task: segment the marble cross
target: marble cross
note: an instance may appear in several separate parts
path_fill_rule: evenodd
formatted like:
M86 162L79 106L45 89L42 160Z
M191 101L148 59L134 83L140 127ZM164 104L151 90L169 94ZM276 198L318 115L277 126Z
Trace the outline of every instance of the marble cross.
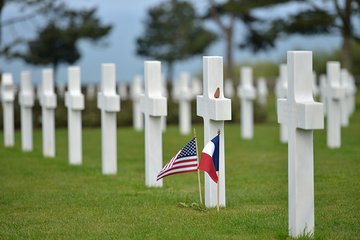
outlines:
M178 89L179 114L179 123L180 133L183 135L187 135L191 133L191 100L193 97L189 84L190 84L190 77L188 73L184 72L181 75L179 84L177 85Z
M33 151L33 112L32 114L34 103L34 89L31 80L31 76L30 72L24 71L21 74L21 78L19 98L19 102L21 109L21 143L23 151Z
M327 62L327 102L328 106L327 113L327 146L330 148L339 148L341 145L341 100L344 96L344 92L341 85L340 74L340 62Z
M280 99L285 99L287 98L288 84L288 77L287 64L280 64L279 69L279 78L277 83L276 90L277 99L282 98ZM288 128L286 124L284 123L280 123L280 142L283 143L287 143L288 141Z
M263 106L266 106L268 93L268 90L265 78L264 77L260 77L257 82L257 92L259 104Z
M219 168L218 177L219 175L219 205L224 207L226 206L225 185L225 164L224 121L231 120L231 100L224 97L223 92L223 58L216 56L205 56L203 59L203 95L197 97L197 115L203 118L204 124L204 145L208 142L220 132ZM205 207L217 207L217 184L205 173ZM217 91L220 96L215 96Z
M285 123L288 127L289 134L288 145L288 201L289 235L292 237L297 237L303 234L312 234L314 231L314 188L313 149L313 130L318 129L323 129L324 125L323 110L323 104L314 102L312 91L312 52L308 51L289 51L287 54L288 78L288 90L287 99L278 99L278 106L277 111L279 123Z
M80 67L68 67L68 90L65 94L65 105L68 109L68 149L69 163L72 165L82 165L82 117L81 112L84 108L84 97L81 91L81 86Z
M141 111L141 101L140 103L141 94L143 94L143 83L142 77L138 75L139 76L135 76L134 80L132 82L130 92L131 97L133 105L133 127L136 131L140 131L143 130L143 124L144 126L143 119L143 115Z
M8 73L3 73L2 75L1 88L1 96L3 111L3 116L4 138L4 146L7 147L13 147L14 145L15 138L14 131L14 99L15 101L14 85L13 81L12 74Z
M241 83L238 90L238 93L241 100L241 135L243 139L252 139L254 134L253 128L254 122L254 116L253 103L255 99L256 95L256 91L253 85L252 71L252 67L243 67L241 70Z
M145 117L145 182L147 187L162 187L163 183L162 179L156 181L158 173L162 170L162 117L167 116L167 100L163 95L161 76L161 63L158 61L145 61L144 65L145 87L145 92L141 98L141 107Z
M42 108L42 129L43 151L43 155L46 157L55 157L55 110L57 106L57 100L55 92L54 94L53 69L44 69L42 72L42 83L41 90L42 92L40 96L40 104Z
M102 64L101 67L101 90L98 94L97 103L98 108L101 110L101 128L102 160L102 171L103 175L113 175L117 173L117 122L116 120L117 114L120 110L120 97L116 93L116 71L115 64Z

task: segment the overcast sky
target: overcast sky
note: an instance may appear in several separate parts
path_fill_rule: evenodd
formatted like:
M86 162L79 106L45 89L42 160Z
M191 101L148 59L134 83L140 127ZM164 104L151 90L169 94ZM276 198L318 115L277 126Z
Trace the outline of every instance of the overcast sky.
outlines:
M135 55L136 49L135 40L143 31L143 22L146 16L147 9L163 1L163 0L98 0L67 0L67 3L75 7L85 7L98 6L98 15L104 23L109 23L113 24L113 30L106 40L107 47L97 46L83 41L80 45L82 54L82 58L76 65L81 66L82 76L82 82L98 82L100 78L100 67L101 63L115 63L117 68L117 80L123 82L128 82L132 80L135 74L143 74L143 63L144 59ZM331 37L327 37L321 36L317 37L305 38L298 36L279 42L277 47L272 51L255 55L250 52L236 49L235 55L236 61L253 61L259 59L272 59L277 60L285 58L287 50L292 50L297 48L320 51L329 51L340 46L340 38L335 36ZM23 70L28 70L32 71L33 81L38 82L41 76L41 68L27 65L20 61L12 61L10 62L0 59L0 67L2 71L14 73L15 82L19 81L20 72ZM201 71L202 61L201 55L176 65L175 72L176 76L182 71L187 71L194 73ZM206 54L223 56L224 52L224 42L220 41L213 45ZM2 18L4 20L10 18L19 14L19 10L15 8L5 8ZM5 39L17 34L23 30L17 26L15 29L4 29L3 33ZM67 66L62 65L59 69L58 76L58 82L66 82L67 74L66 70ZM198 10L202 12L206 4L207 0L193 0ZM241 28L236 28L236 38L241 39ZM282 13L285 9L277 9L276 14ZM212 29L217 30L216 26L209 24ZM296 6L286 10L295 10Z

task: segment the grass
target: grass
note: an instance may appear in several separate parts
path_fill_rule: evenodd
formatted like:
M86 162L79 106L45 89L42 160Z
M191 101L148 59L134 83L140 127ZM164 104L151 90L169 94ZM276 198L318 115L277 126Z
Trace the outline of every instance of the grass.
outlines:
M4 149L1 132L0 147L0 239L185 239L288 239L287 206L287 146L279 144L279 134L275 118L273 99L269 103L269 112L268 123L255 126L255 138L251 141L240 140L240 126L236 124L227 124L225 129L226 139L226 165L227 207L218 213L215 209L205 209L198 205L197 178L195 173L171 176L165 179L163 188L155 188L149 189L144 186L144 154L143 133L134 132L131 128L118 128L118 174L114 176L101 176L101 166L100 129L83 129L83 166L70 166L67 161L67 129L58 129L56 133L57 155L55 159L43 158L41 152L41 132L37 130L34 134L35 150L29 153L23 153L20 149L20 134L16 132L16 147ZM360 111L352 116L349 127L343 129L342 147L337 150L331 150L326 147L326 131L314 132L315 166L315 239L360 239ZM163 138L164 163L169 160L190 137L179 136L177 127L169 126ZM199 146L203 146L203 132L202 125L195 125L199 138Z

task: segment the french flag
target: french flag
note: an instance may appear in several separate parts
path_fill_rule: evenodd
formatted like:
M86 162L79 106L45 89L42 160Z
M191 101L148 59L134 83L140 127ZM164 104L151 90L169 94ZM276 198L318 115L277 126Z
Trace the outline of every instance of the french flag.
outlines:
M206 144L202 152L201 157L200 163L198 168L208 173L208 174L212 179L213 181L217 183L218 181L218 177L216 171L219 171L219 135L215 136L211 141Z

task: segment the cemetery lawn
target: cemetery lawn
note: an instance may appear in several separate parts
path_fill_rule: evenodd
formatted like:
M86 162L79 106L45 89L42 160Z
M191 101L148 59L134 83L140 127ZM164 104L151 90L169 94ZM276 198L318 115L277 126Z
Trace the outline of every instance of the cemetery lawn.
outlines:
M279 144L279 130L275 120L274 99L270 97L268 123L255 125L255 137L253 141L240 140L240 124L225 124L227 207L218 212L214 209L205 210L201 207L191 206L193 202L199 203L197 188L197 174L193 173L171 176L165 179L163 188L145 188L144 183L144 137L142 132L135 132L130 128L118 128L118 174L114 176L101 176L101 160L100 129L83 129L83 166L70 166L67 161L67 129L58 129L56 133L56 159L42 158L41 130L34 131L34 151L29 153L21 152L19 130L16 134L16 147L9 149L3 148L3 132L0 132L0 239L288 239L287 204L287 145ZM350 127L342 129L342 147L337 150L331 150L326 147L326 132L323 130L314 132L315 170L315 239L360 239L360 110L350 118ZM163 137L164 165L191 137L180 136L176 126L169 126ZM202 125L195 125L199 138L198 146L203 146L203 132Z

